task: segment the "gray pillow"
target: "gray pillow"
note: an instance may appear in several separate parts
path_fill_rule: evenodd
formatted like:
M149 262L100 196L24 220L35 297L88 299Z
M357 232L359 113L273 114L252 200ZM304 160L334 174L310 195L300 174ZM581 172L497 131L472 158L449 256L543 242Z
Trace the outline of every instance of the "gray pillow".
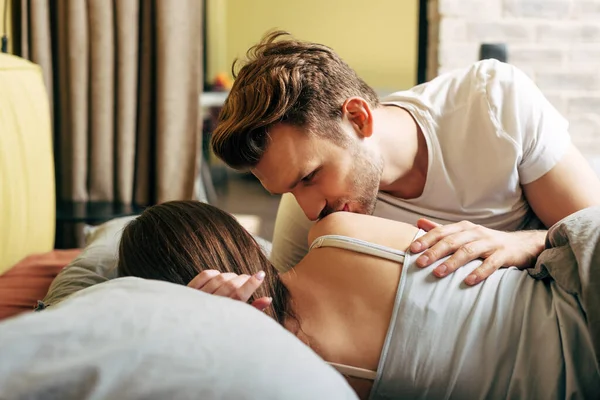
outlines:
M297 400L312 399L358 399L342 376L293 335L267 316L248 304L222 297L213 296L184 286L126 276L82 290L43 312L25 314L0 322L0 399L175 399Z
M85 241L86 245L81 254L61 271L53 281L43 301L46 306L55 305L77 291L117 277L116 267L118 259L118 249L123 229L131 221L138 216L128 216L111 220L98 226L88 226L85 230ZM271 243L261 237L253 236L268 258L271 248Z
M86 231L86 245L79 256L63 269L53 281L43 301L46 306L54 305L63 300L70 295L80 290L117 277L116 265L118 257L118 248L124 227L138 216L128 216L111 220L97 227L89 227Z

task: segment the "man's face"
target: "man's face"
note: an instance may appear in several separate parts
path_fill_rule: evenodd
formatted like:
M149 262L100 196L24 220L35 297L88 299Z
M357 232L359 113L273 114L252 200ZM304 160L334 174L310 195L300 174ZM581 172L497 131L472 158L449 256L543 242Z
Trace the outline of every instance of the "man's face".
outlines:
M306 132L300 128L281 123L275 125L269 130L271 141L264 155L252 172L269 192L280 194L289 192L293 194L306 215L312 221L322 218L333 212L344 211L367 214L372 214L374 210L383 167L381 159L370 153L361 141L352 136L353 132L339 132L347 136L347 146L341 147L332 141Z

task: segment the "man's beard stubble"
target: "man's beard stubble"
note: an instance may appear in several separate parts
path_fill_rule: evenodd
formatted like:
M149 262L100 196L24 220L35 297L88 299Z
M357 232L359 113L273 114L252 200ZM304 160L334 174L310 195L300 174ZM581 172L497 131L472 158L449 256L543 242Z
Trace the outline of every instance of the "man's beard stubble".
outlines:
M372 215L374 212L382 174L383 170L383 159L373 160L365 154L360 159L363 166L357 166L353 174L354 178L354 188L363 192L354 200L360 205L361 209L356 211L363 214ZM359 171L365 171L361 174Z
M380 158L376 160L372 160L364 150L353 152L353 158L357 161L351 173L353 190L355 192L360 191L359 195L346 199L339 199L336 203L331 205L327 204L320 214L319 220L334 212L340 211L343 206L348 203L353 208L351 211L357 213L371 215L374 213L381 178L383 170L383 160Z

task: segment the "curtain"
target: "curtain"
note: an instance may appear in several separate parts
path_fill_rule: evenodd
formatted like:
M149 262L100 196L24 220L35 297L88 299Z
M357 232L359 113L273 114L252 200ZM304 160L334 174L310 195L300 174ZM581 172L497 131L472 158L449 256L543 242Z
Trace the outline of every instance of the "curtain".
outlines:
M15 23L14 53L41 65L52 104L58 200L77 201L110 201L126 204L148 205L175 199L192 199L199 162L200 132L199 98L202 88L202 0L13 0Z
M13 0L14 53L41 66L52 109L57 195L58 202L110 202L125 205L145 206L170 200L194 198L195 183L201 161L201 118L199 108L199 96L202 90L202 0ZM83 245L81 229L75 240L76 247ZM67 234L73 236L72 228Z

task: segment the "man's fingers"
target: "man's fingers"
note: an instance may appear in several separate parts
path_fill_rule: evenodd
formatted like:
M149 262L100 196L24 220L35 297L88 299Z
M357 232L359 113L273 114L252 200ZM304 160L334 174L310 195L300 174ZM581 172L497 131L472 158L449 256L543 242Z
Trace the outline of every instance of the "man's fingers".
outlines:
M196 289L200 289L208 282L212 279L220 274L219 270L204 270L195 277L189 282L187 286Z
M453 236L462 235L460 239L463 244L458 247L458 249L450 251L446 254L455 253L434 269L433 274L439 277L443 277L455 271L469 262L478 258L484 258L494 250L492 242L481 240L475 240L465 233L465 235L458 234ZM441 244L445 241L443 240L437 244Z
M264 282L265 272L263 271L259 271L248 279L243 285L236 290L237 299L246 302L254 293L260 286Z
M437 223L425 218L422 218L417 221L417 227L427 232L437 227L441 226L441 225Z
M466 220L461 222L447 225L439 225L414 241L410 247L410 251L414 253L418 253L429 248L438 242L443 238L453 234L471 229L474 225Z
M467 230L465 231L461 231L443 237L420 255L416 261L417 266L421 267L425 267L440 259L457 251L471 242L480 238L475 230ZM472 246L462 250L465 252L472 250Z
M250 279L250 275L241 274L243 275L235 276L230 279L223 282L212 294L225 297L230 297L234 299L239 300L237 293L240 287L241 287ZM242 300L245 302L247 299Z
M253 301L251 305L256 308L260 311L264 311L267 308L272 304L272 298L270 297L262 297L258 299L254 301Z
M529 265L520 259L515 259L511 252L506 251L508 245L517 248L527 246L527 240L524 245L521 240L516 240L514 234L491 230L467 221L441 226L429 220L421 219L417 224L421 230L431 229L411 244L410 251L414 253L421 253L416 260L416 265L420 267L426 267L446 256L450 255L447 259L436 266L433 272L435 276L442 277L450 274L469 262L479 258L485 261L467 277L464 282L469 285L475 285L486 279L504 265Z
M497 256L495 252L493 255L484 260L481 266L476 269L469 275L466 277L464 282L468 285L472 286L477 284L481 282L486 279L503 265L501 261L501 256Z

